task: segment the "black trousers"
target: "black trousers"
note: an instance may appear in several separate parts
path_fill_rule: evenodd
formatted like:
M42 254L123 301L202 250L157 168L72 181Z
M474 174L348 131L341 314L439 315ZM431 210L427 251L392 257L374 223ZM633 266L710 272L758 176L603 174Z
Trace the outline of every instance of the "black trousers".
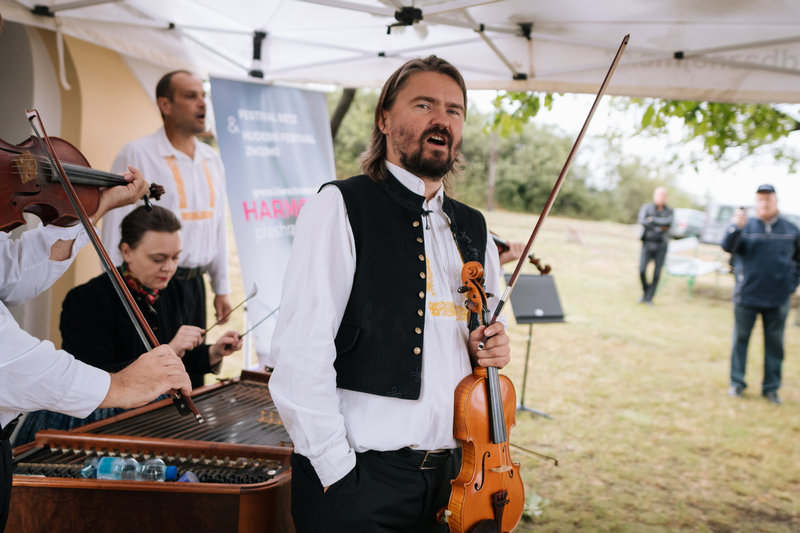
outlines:
M12 460L11 447L10 443L7 439L3 439L1 446L2 457L0 459L0 533L4 531L9 512L9 506L12 484Z
M302 455L292 454L292 513L297 533L390 533L447 533L449 528L436 522L436 513L447 505L450 493L450 480L454 478L460 465L458 454L449 453L437 468L423 470L411 460L404 458L397 452L368 452L356 454L356 465L354 469L325 492L310 462Z
M664 263L667 251L667 244L660 241L654 242L644 241L640 256L639 272L643 290L643 301L652 301L659 282L661 270ZM653 278L651 282L647 282L646 272L648 264L652 261L654 262Z

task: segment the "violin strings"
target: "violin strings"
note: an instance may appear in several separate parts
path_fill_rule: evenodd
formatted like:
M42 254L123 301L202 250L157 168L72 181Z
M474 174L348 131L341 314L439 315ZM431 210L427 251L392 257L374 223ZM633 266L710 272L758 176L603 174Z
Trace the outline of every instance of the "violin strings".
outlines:
M67 173L70 180L77 184L88 185L112 186L122 184L125 180L120 176L115 174L70 163L61 163ZM43 156L30 154L26 154L34 161L42 164L42 170L48 171L51 181L59 181L52 171L49 159ZM22 175L26 173L17 166L11 170L12 174ZM24 158L21 154L16 156L16 160Z

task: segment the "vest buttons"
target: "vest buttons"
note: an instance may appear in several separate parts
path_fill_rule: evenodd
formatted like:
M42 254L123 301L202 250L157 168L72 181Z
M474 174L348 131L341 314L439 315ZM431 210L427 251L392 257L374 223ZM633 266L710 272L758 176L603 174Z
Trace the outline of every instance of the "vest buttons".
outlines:
M420 299L424 299L425 297L425 292L421 291L418 294Z
M426 276L425 272L420 272L419 275L421 279L425 279L426 277Z
M412 222L412 226L415 227L415 228L420 226L420 222L415 220L415 221Z
M423 254L419 254L418 257L420 261L425 261L425 256Z
M421 309L420 308L417 312L418 316L422 317L423 315L424 317L424 311Z
M423 243L423 239L421 237L417 237L416 239L418 243Z
M414 331L415 331L416 334L422 334L422 329L418 327L416 327Z
M416 355L417 355L421 354L421 350L422 351L420 347L416 347L413 349L413 353Z

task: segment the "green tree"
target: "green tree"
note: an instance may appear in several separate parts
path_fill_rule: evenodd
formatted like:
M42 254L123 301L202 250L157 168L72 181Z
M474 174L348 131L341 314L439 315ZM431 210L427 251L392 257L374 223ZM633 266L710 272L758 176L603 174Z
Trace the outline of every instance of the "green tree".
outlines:
M497 141L497 154L495 196L495 204L504 209L537 213L541 211L562 168L573 142L570 137L558 133L552 128L530 123L511 129L506 136L500 136ZM468 163L463 177L456 185L456 196L467 203L480 207L485 207L492 133L486 126L491 118L471 108L465 125L462 149ZM573 165L556 202L560 214L590 218L603 216L603 209L594 189L587 187L588 169L581 165Z
M784 149L779 142L800 129L800 107L792 105L708 102L617 97L613 100L619 110L641 110L640 132L655 135L664 135L673 118L684 126L685 135L681 143L695 139L700 140L707 155L720 164L731 165L756 151L769 150L777 160L786 162L793 172L800 158L799 154ZM497 131L506 132L518 128L534 117L543 108L551 108L554 102L554 95L532 92L500 92L494 102L495 114L492 124ZM691 162L696 164L701 155L692 155Z
M768 104L730 103L650 99L618 99L620 106L634 105L643 109L641 117L641 131L654 135L664 134L672 118L682 121L685 131L684 141L698 139L702 141L705 152L716 161L722 163L734 163L743 157L751 155L763 148L770 148L776 159L786 161L792 168L797 164L798 155L784 150L775 144L800 128L800 107Z
M334 143L334 151L335 165L337 178L341 179L360 174L359 156L367 148L374 121L374 110L377 103L378 93L373 90L358 90L348 111L340 123ZM341 98L342 90L338 90L328 94L328 110L332 113Z

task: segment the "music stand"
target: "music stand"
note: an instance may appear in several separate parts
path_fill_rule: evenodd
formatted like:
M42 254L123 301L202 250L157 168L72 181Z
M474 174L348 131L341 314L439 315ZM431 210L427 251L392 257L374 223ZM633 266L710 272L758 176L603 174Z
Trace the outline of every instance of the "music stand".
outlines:
M510 298L511 303L517 324L529 324L529 331L521 397L517 410L530 412L551 419L553 418L546 413L525 406L524 401L531 346L533 324L564 322L564 315L552 275L521 274L518 278ZM505 274L506 283L510 278L510 274Z

